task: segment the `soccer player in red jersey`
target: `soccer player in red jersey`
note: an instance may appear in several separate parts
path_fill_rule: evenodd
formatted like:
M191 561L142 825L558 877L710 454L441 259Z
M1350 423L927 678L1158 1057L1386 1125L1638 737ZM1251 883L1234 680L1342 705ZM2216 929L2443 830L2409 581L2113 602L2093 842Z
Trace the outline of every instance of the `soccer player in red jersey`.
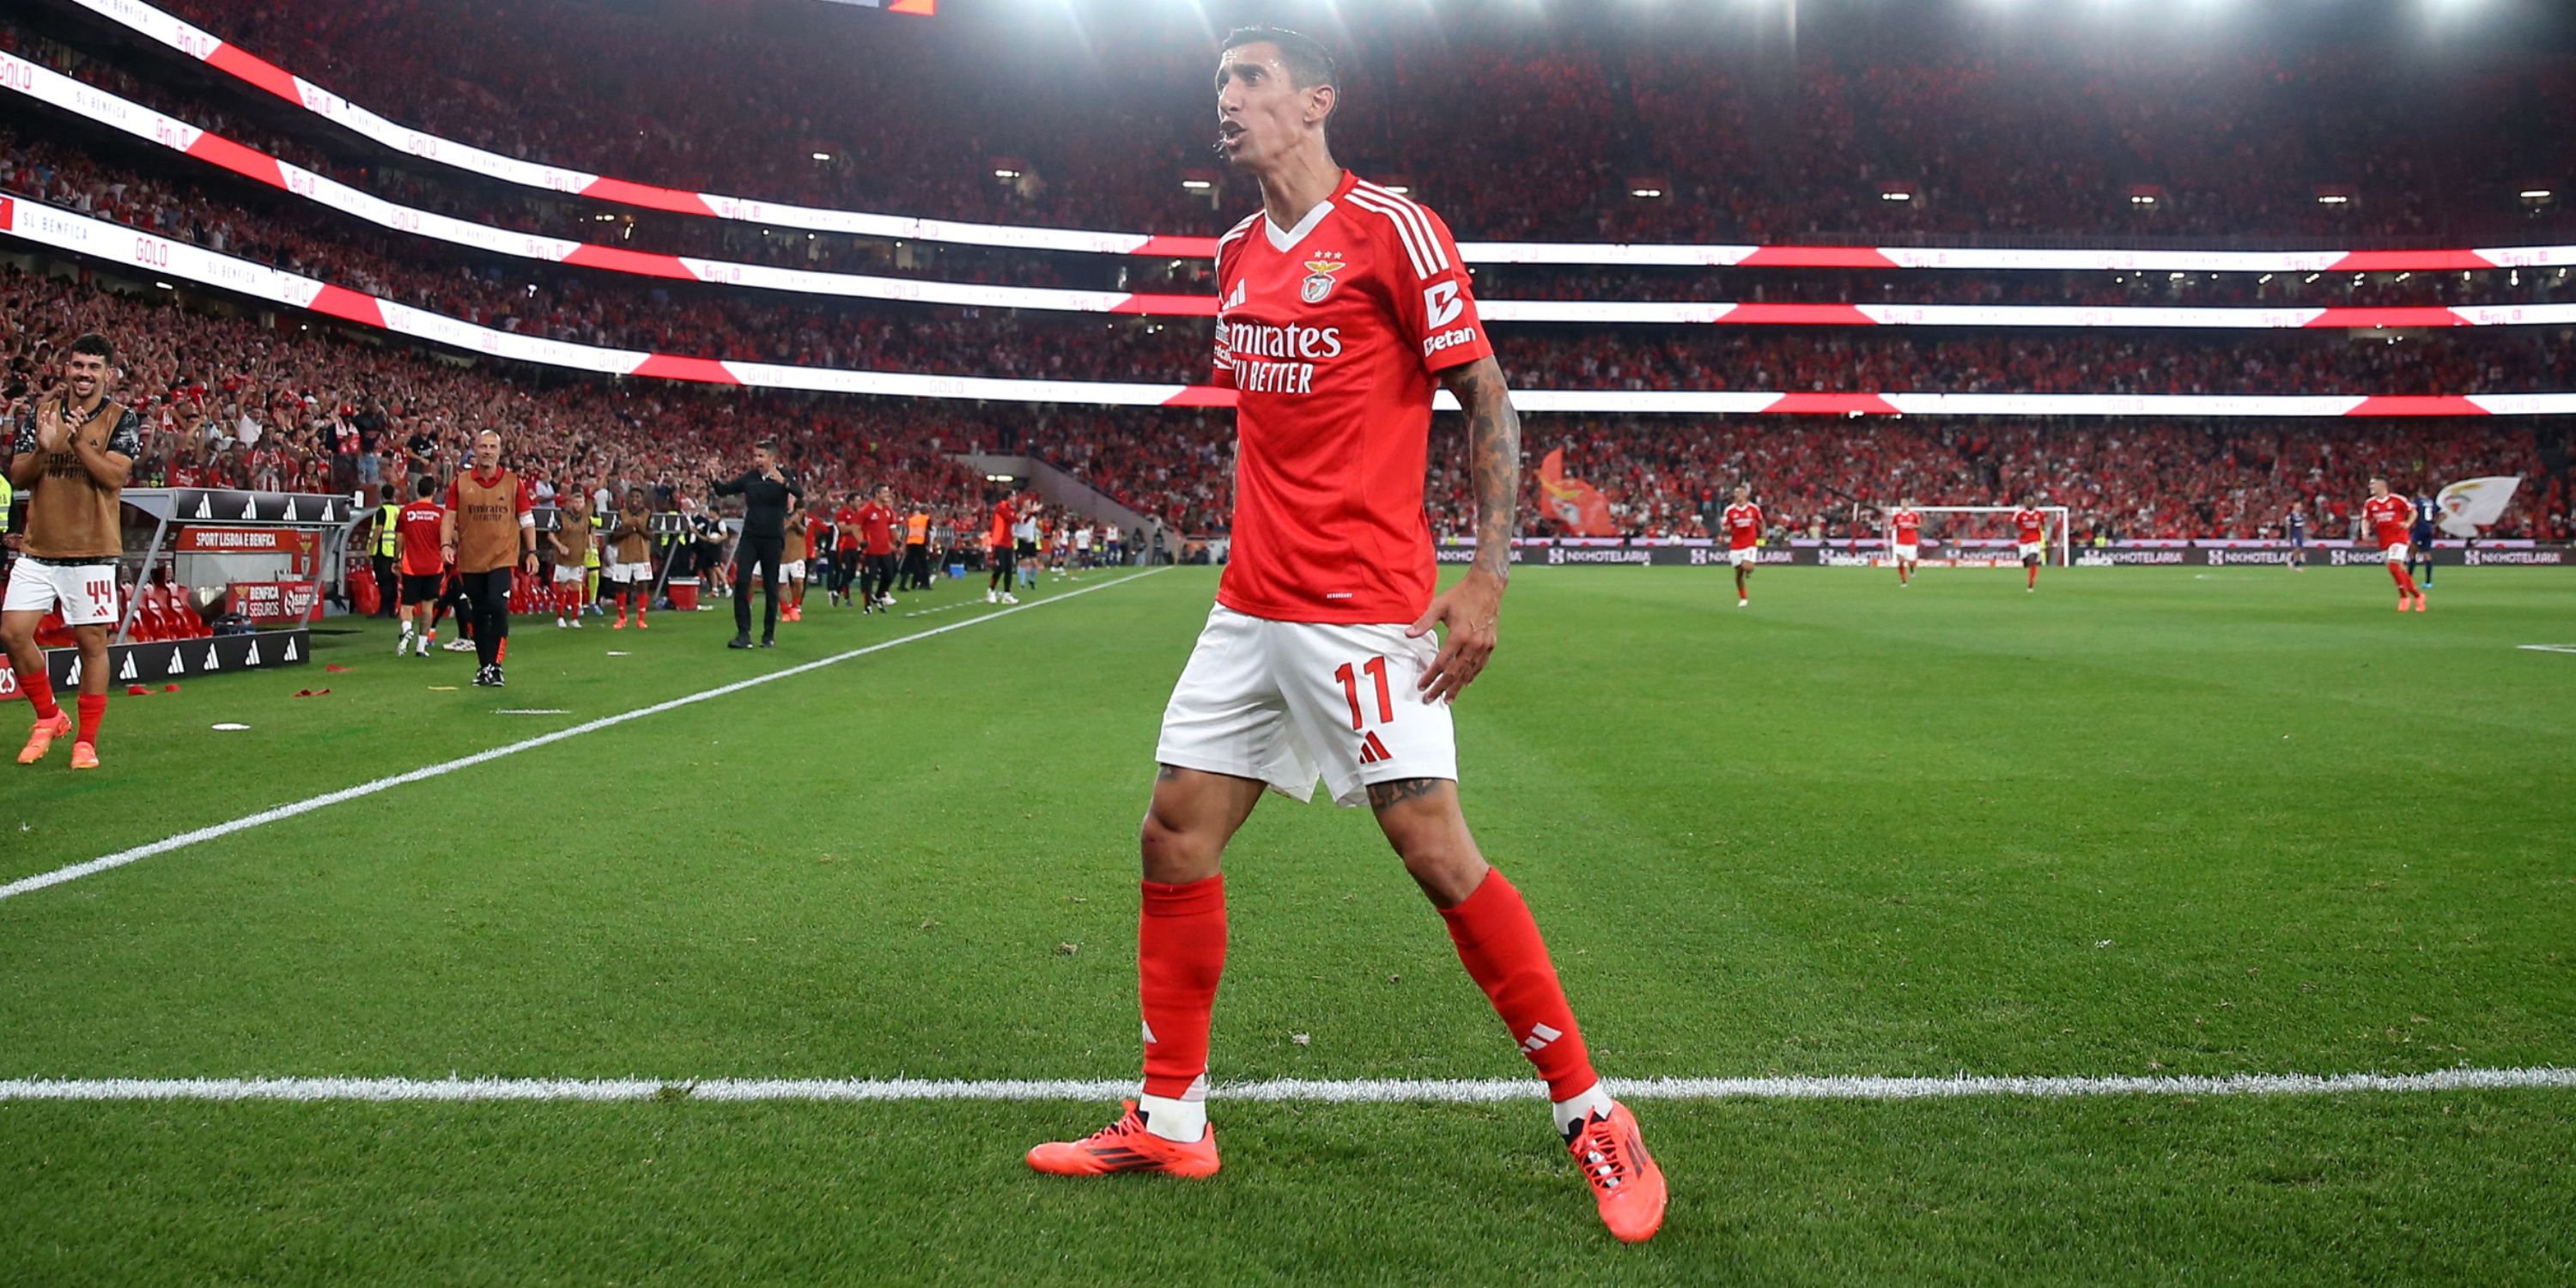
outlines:
M396 525L400 628L396 655L401 658L407 650L420 657L428 657L436 636L435 604L441 597L448 568L440 549L446 511L436 500L436 478L424 473L414 481L415 499L398 510Z
M860 582L860 594L864 605L877 611L891 611L895 602L890 593L896 572L894 495L891 485L879 484L870 500L859 510L858 524L864 547L865 562Z
M2026 592L2034 593L2038 572L2046 556L2048 519L2046 513L2038 508L2039 498L2034 495L2025 500L2020 508L2013 512L2011 521L2016 531L2017 552L2026 569Z
M1733 491L1733 502L1723 511L1722 524L1728 536L1728 561L1733 570L1740 608L1749 606L1749 578L1758 563L1758 548L1763 526L1762 511L1750 499L1749 485L1738 484Z
M862 544L859 528L860 498L854 494L832 512L834 531L831 590L833 601L846 607L854 598L853 587L858 585Z
M2380 547L2399 592L2398 611L2426 611L2425 598L2408 568L2410 549L2410 528L2416 514L2415 506L2406 498L2392 493L2384 476L2369 479L2370 496L2363 506L2363 515Z
M1910 497L1900 501L1898 508L1887 517L1892 533L1891 554L1899 572L1901 586L1910 585L1910 580L1919 565L1921 518Z
M988 535L987 558L991 573L988 583L987 603L1018 604L1017 598L1011 593L1016 561L1013 530L1019 516L1011 498L1005 494L993 507Z
M1144 1089L1115 1123L1084 1139L1038 1145L1027 1156L1033 1169L1064 1176L1143 1171L1204 1178L1220 1166L1206 1111L1210 1017L1227 946L1222 854L1266 790L1306 800L1321 777L1338 805L1368 805L1410 874L1439 911L1463 963L1547 1085L1557 1127L1616 1238L1643 1241L1661 1226L1666 1188L1632 1114L1602 1087L1533 916L1514 887L1485 861L1461 813L1450 702L1480 674L1495 645L1519 489L1519 423L1446 225L1418 204L1340 169L1328 152L1324 131L1338 96L1330 57L1308 37L1261 27L1229 35L1216 78L1222 152L1260 181L1264 206L1219 239L1215 379L1238 390L1238 458L1232 551L1213 608L1164 712L1150 807L1143 822L1139 989L1144 1029ZM1462 580L1441 594L1423 497L1433 393L1445 383L1465 412L1478 505L1476 556Z

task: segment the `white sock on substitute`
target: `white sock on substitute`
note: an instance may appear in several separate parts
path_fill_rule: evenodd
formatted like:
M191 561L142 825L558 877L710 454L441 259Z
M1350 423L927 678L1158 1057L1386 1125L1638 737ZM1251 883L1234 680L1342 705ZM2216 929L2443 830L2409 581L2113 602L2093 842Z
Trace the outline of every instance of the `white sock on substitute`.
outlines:
M1158 1137L1180 1143L1195 1143L1204 1137L1207 1125L1205 1101L1170 1099L1149 1095L1139 1095L1138 1108L1144 1115L1147 1130Z
M1591 1088L1567 1099L1553 1102L1554 1118L1559 1137L1564 1137L1575 1123L1596 1114L1607 1115L1613 1104L1612 1099L1597 1081Z

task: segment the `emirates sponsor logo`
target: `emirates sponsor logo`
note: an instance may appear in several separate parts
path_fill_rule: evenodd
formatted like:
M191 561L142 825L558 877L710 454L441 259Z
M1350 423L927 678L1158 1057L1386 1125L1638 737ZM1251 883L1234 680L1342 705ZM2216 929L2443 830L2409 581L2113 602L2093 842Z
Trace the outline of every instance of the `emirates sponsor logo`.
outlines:
M1227 348L1237 358L1314 361L1338 358L1344 350L1338 327L1276 326L1257 323L1228 323L1225 327Z

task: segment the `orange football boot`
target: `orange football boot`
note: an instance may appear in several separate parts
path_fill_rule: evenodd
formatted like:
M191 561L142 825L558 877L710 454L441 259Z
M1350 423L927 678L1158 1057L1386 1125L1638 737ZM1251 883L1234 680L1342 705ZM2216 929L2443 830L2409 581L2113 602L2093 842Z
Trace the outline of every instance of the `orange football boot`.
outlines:
M70 767L75 770L98 769L100 762L94 744L87 742L75 742L71 755Z
M1195 1179L1213 1176L1220 1168L1211 1125L1197 1142L1183 1143L1166 1140L1148 1132L1134 1100L1122 1102L1124 1113L1118 1121L1080 1141L1043 1143L1032 1148L1026 1156L1029 1166L1044 1174L1068 1176L1092 1176L1126 1172L1155 1172Z
M37 763L46 755L55 739L73 731L75 724L68 713L59 711L51 720L38 720L33 727L28 741L17 757L17 763L24 765Z
M1608 1115L1596 1114L1577 1124L1567 1140L1569 1151L1593 1189L1602 1220L1615 1238L1628 1243L1641 1243L1653 1237L1659 1229L1666 1209L1667 1189L1662 1172L1644 1146L1638 1124L1626 1106L1614 1102Z

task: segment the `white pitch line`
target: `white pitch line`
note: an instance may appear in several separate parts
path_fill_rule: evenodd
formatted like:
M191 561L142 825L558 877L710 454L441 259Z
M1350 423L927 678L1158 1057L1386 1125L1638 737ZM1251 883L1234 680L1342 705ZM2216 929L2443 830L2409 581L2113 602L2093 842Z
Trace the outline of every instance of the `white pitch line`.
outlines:
M732 1102L1076 1101L1113 1099L1133 1093L1134 1080L718 1079L697 1081L640 1079L433 1079L320 1077L244 1079L0 1079L0 1101L617 1102L668 1098ZM2117 1096L2190 1097L2259 1097L2515 1090L2576 1090L2576 1067L2460 1068L2417 1074L2029 1077L1807 1077L1606 1079L1608 1090L1623 1101L1736 1099L1894 1101L1982 1098L2060 1099ZM1480 1103L1543 1100L1545 1085L1533 1079L1457 1080L1275 1080L1218 1085L1210 1094L1216 1100L1312 1103Z
M424 781L646 717L715 699L935 636L992 622L1027 609L1041 607L1168 570L1157 568L900 637L652 705L607 716L489 750L345 788L0 885L1 901L205 842L285 820L412 783Z

